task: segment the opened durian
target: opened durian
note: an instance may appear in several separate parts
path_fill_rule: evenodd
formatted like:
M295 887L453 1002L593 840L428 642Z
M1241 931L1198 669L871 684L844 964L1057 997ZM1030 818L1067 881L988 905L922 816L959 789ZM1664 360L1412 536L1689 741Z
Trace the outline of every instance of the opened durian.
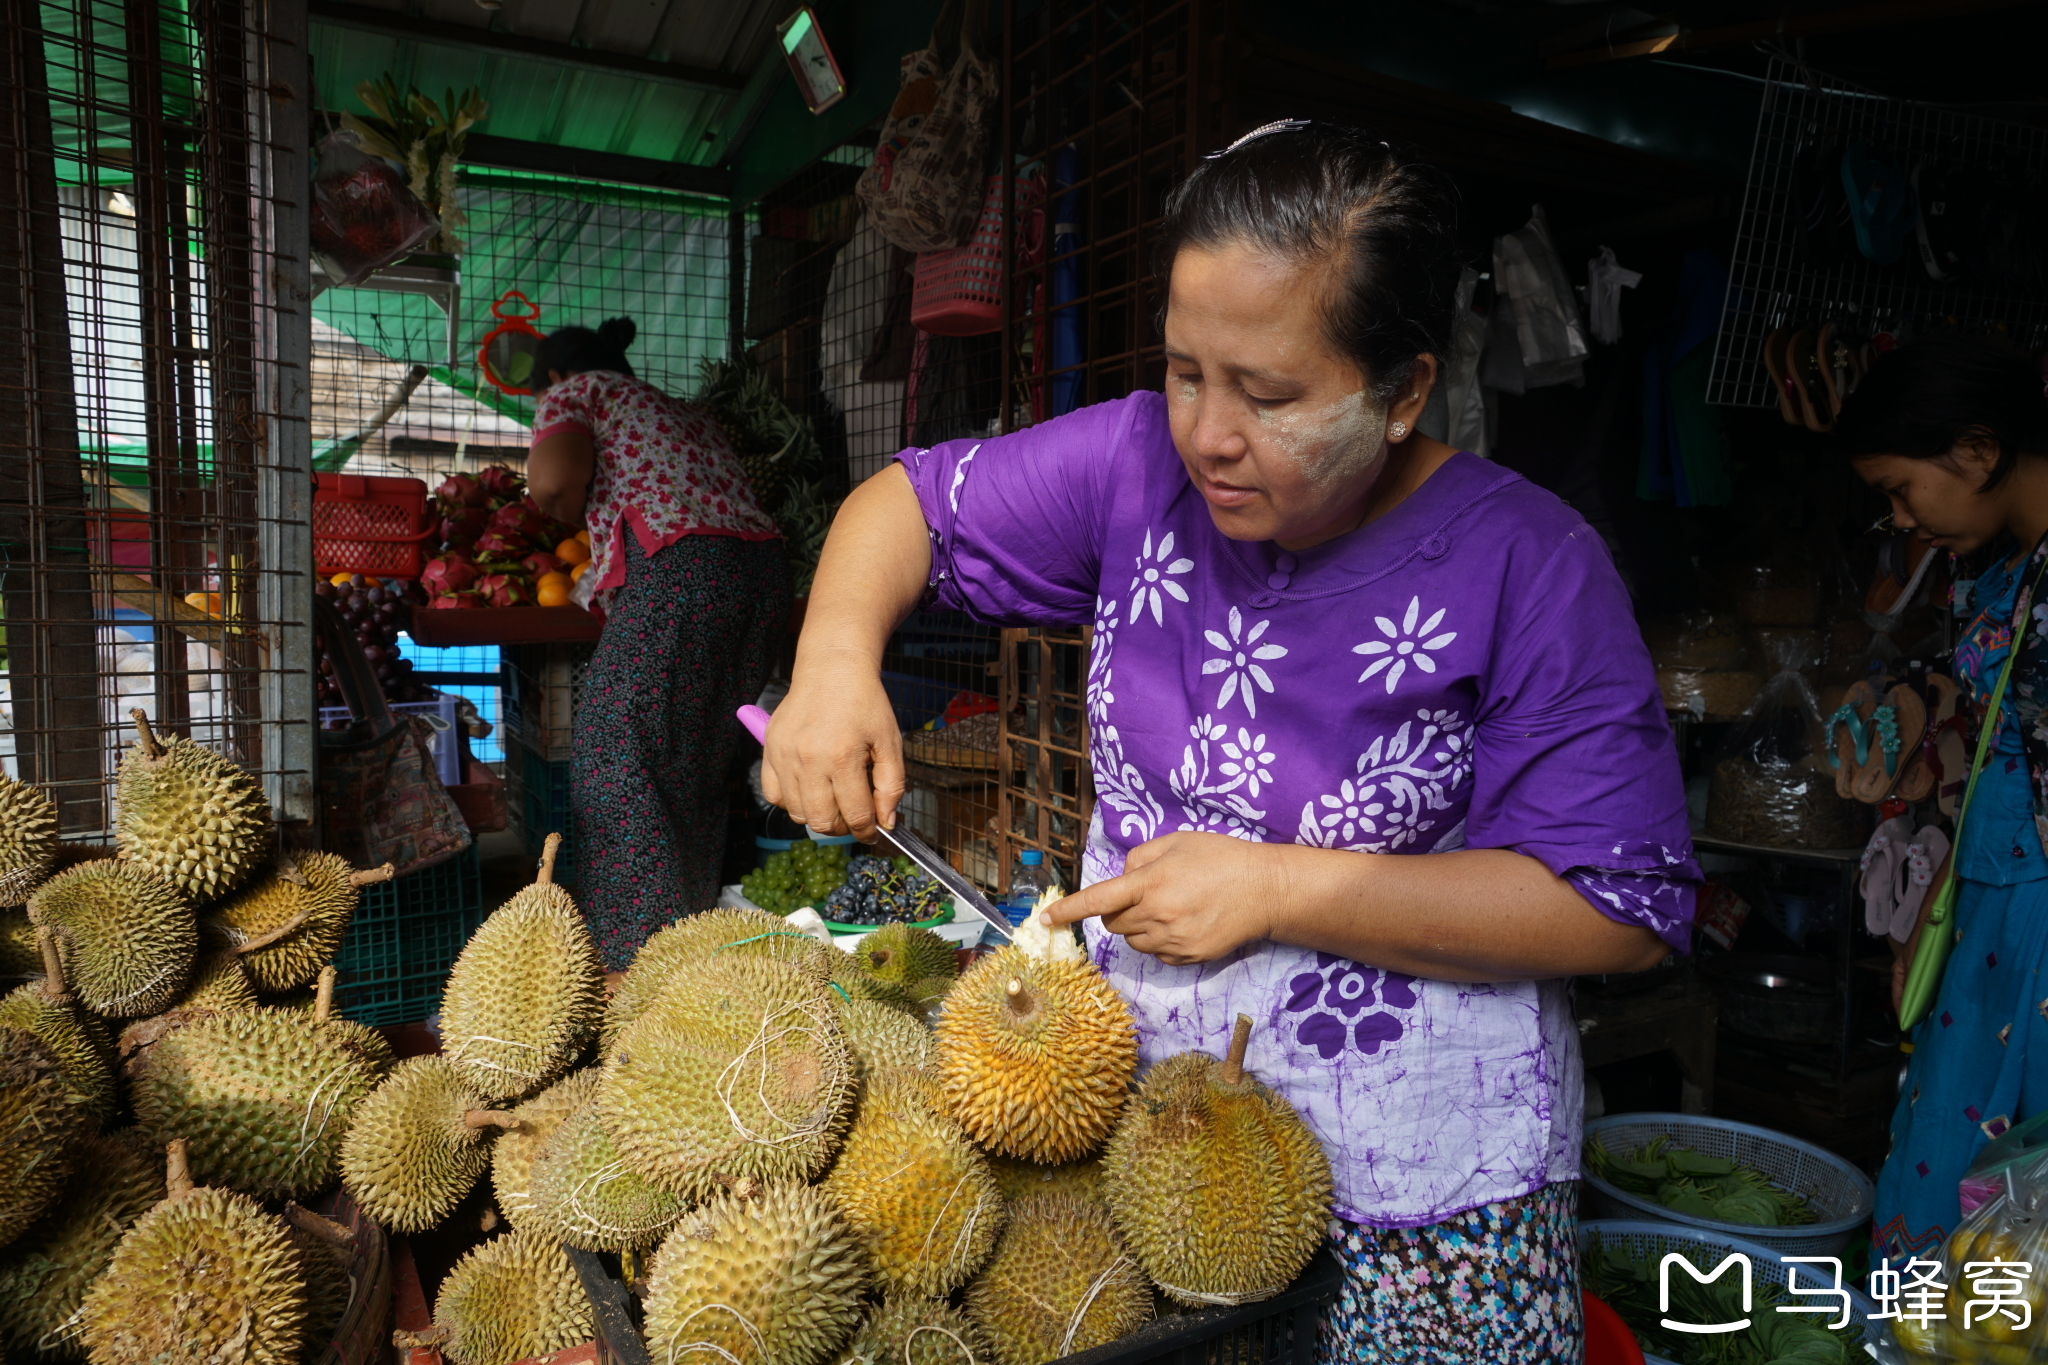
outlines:
M0 984L33 977L43 972L42 961L36 938L37 930L24 907L0 908Z
M451 971L442 1001L441 1032L445 1053L479 1093L495 1102L512 1102L531 1095L567 1072L591 1037L604 1012L602 974L596 950L574 900L551 880L561 836L552 833L546 840L536 882L495 911L468 942Z
M600 1051L609 1058L622 1034L664 990L677 968L712 958L767 957L797 965L821 978L829 975L834 964L827 955L838 951L808 935L789 928L781 916L758 910L717 908L690 914L656 932L638 950L628 971L616 986L607 1005L600 1041Z
M677 968L667 989L619 1039L596 1098L601 1119L628 1163L654 1186L692 1201L709 1198L733 1180L808 1180L820 1174L837 1148L853 1107L858 1081L857 1066L823 987L799 968L764 957L714 957Z
M965 1310L990 1344L997 1365L1037 1365L1103 1345L1135 1330L1152 1316L1153 1296L1141 1270L1116 1234L1107 1211L1100 1203L1064 1195L1042 1195L1014 1204L994 1255L966 1293Z
M37 787L0 774L0 906L20 906L54 867L58 851L57 812L54 803Z
M1044 1194L1067 1194L1095 1200L1101 1199L1102 1165L1100 1159L1088 1159L1057 1165L1043 1165L1002 1157L990 1157L990 1169L1006 1202L1012 1204L1023 1199Z
M36 926L55 930L69 987L90 1011L113 1018L138 1018L157 1013L173 1004L189 979L198 947L198 926L191 905L173 884L142 867L123 860L96 859L54 875L32 894L27 907Z
M518 1125L503 1130L492 1144L490 1160L493 1192L498 1212L516 1227L526 1228L535 1214L532 1189L532 1170L542 1146L562 1122L592 1101L603 1074L601 1068L591 1067L574 1072L510 1112Z
M246 1196L216 1188L194 1188L183 1158L184 1143L171 1142L166 1198L140 1217L120 1241L104 1273L88 1290L81 1309L84 1344L95 1365L297 1365L305 1340L305 1297L299 1254L282 1222Z
M434 1307L435 1340L453 1365L499 1365L548 1355L591 1340L596 1330L589 1298L560 1244L538 1234L517 1229L481 1244L457 1262L442 1283Z
M645 1342L653 1365L716 1360L726 1365L817 1365L847 1341L861 1317L866 1275L858 1248L829 1201L815 1187L783 1182L752 1189L743 1182L741 1188L685 1216L664 1242L652 1268L645 1304Z
M343 1184L366 1214L385 1227L404 1233L422 1232L442 1221L467 1195L490 1162L490 1134L517 1123L510 1114L489 1110L462 1072L442 1056L428 1055L401 1060L358 1108L339 1152Z
M977 1326L947 1302L913 1295L893 1295L871 1310L838 1360L836 1365L991 1365L993 1357Z
M1069 932L1048 935L1034 918L1018 930L1016 941L977 962L946 996L937 1023L940 1077L955 1118L971 1137L993 1153L1045 1164L1058 1164L1089 1155L1107 1138L1121 1111L1137 1061L1136 1028L1129 1007L1099 970L1082 955Z
M55 1057L63 1079L72 1092L74 1107L96 1129L111 1119L117 1099L113 1066L113 1040L102 1021L82 1008L67 990L53 934L45 929L39 934L46 971L41 979L20 987L0 1001L0 1027L18 1028L37 1036Z
M80 1138L76 1160L91 1178L74 1181L62 1200L31 1227L0 1258L0 1341L18 1350L23 1360L85 1358L75 1316L91 1283L103 1272L127 1229L164 1197L164 1166L130 1129L118 1134Z
M116 840L124 859L165 879L196 902L211 901L232 892L272 855L271 810L256 779L233 761L186 738L154 736L143 710L130 710L138 738L124 756L117 778Z
M64 1074L58 1058L41 1039L22 1029L0 1026L0 1247L12 1242L57 1200L77 1163L80 1140L95 1126Z
M863 999L841 1000L834 996L835 1009L863 1075L890 1069L930 1070L936 1062L936 1045L931 1030L903 1011L880 1001Z
M648 1183L624 1163L599 1121L595 1105L587 1105L561 1122L542 1146L530 1169L531 1223L572 1246L585 1250L617 1252L652 1248L689 1207L687 1202Z
M377 1084L376 1068L324 1026L324 1007L312 1017L263 1009L205 1017L164 1035L129 1065L135 1076L131 1093L139 1126L159 1140L186 1139L195 1177L261 1198L303 1198L324 1188L334 1177L343 1140L359 1107Z
M1284 1290L1324 1241L1332 1192L1331 1170L1321 1144L1288 1103L1243 1070L1252 1021L1240 1014L1228 1057L1223 1062L1197 1052L1172 1055L1149 1071L1103 1155L1104 1193L1113 1218L1147 1274L1173 1299L1193 1306L1248 1303Z
M1002 1225L1004 1204L984 1158L941 1110L938 1095L923 1078L884 1071L869 1077L856 1119L837 1160L821 1187L841 1212L885 1292L943 1297L965 1284L987 1260Z
M356 872L344 858L322 851L282 855L268 872L209 911L205 922L212 932L236 950L259 992L279 994L310 984L339 950L365 887L391 879L395 869L388 863L369 871Z

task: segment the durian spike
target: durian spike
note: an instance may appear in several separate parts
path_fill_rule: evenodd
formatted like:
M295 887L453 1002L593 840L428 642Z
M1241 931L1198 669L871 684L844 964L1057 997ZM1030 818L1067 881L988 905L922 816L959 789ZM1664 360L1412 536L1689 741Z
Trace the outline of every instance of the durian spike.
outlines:
M1236 1018L1233 1036L1224 1065L1222 1077L1225 1084L1236 1086L1243 1078L1243 1066L1253 1022L1249 1015L1239 1014Z
M563 837L558 832L548 834L545 839L535 885L549 885L553 883L554 869L559 848Z
M163 750L153 734L145 710L139 708L132 708L130 714L137 730L137 743L146 757L153 760L162 757Z
M331 964L322 967L319 975L313 1016L316 1023L325 1023L330 1015L337 974L336 968Z
M465 1113L463 1119L464 1127L474 1132L490 1126L505 1131L524 1131L525 1122L509 1112L485 1110L472 1110Z
M391 880L395 877L395 867L388 862L376 868L352 872L348 879L350 885L358 889L374 884Z
M355 1245L355 1233L346 1226L291 1201L287 1201L282 1214L288 1222L311 1235L338 1248L349 1249Z
M36 934L45 974L41 987L42 994L53 1004L68 1004L71 999L64 975L55 930L47 925L37 928Z
M290 920L265 933L244 941L233 949L235 956L246 955L270 946L290 936L305 925L311 917L311 910L302 910Z
M166 1186L168 1199L176 1199L192 1193L196 1189L189 1170L187 1141L181 1137L167 1143Z

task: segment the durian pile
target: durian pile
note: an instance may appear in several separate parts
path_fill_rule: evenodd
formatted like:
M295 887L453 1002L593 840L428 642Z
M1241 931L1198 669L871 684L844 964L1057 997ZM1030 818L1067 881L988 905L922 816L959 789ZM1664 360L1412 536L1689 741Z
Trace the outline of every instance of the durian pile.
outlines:
M456 961L442 1002L442 1055L402 1061L356 1109L339 1156L343 1181L360 1205L387 1227L411 1232L447 1221L488 1178L493 1235L456 1266L438 1295L432 1331L401 1334L405 1345L436 1345L454 1365L504 1365L589 1340L592 1313L564 1247L617 1254L643 1309L645 1346L656 1365L715 1360L733 1365L1037 1365L1122 1338L1162 1309L1251 1302L1285 1288L1323 1240L1331 1191L1322 1149L1287 1104L1242 1070L1250 1023L1243 1019L1229 1057L1175 1056L1133 1089L1138 1050L1131 1012L1068 932L1033 926L961 975L952 946L925 928L888 925L847 954L757 910L706 910L657 932L606 998L596 954L572 899L551 883L552 841L537 883L491 915Z
M0 1018L0 1356L12 1364L89 1360L104 1365L238 1360L263 1365L313 1360L325 1347L352 1296L347 1231L295 1204L335 1186L343 1136L392 1061L389 1046L378 1032L328 1015L335 955L366 884L390 876L390 867L362 874L327 853L280 855L261 786L235 763L183 738L159 738L136 711L137 738L118 769L114 850L60 848L55 805L37 788L0 776ZM313 1009L295 999L319 981Z

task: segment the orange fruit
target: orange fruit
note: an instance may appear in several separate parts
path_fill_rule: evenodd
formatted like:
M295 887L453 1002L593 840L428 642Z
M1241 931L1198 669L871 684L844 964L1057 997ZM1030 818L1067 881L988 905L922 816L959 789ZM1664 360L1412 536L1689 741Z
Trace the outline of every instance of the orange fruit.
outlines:
M591 543L591 536L589 530L586 528L577 532L573 538L581 542L584 546L589 547Z
M573 586L589 570L590 565L588 560L575 565L570 571L570 580Z
M344 571L331 575L329 581L333 585L339 587L349 587L356 576L353 572ZM374 577L364 576L363 583L364 588L380 586L380 580Z
M571 604L570 591L572 581L569 575L558 570L540 576L536 582L536 598L538 605L545 607L557 607Z
M590 550L584 542L572 536L555 547L554 554L565 563L572 566L586 562L591 558Z

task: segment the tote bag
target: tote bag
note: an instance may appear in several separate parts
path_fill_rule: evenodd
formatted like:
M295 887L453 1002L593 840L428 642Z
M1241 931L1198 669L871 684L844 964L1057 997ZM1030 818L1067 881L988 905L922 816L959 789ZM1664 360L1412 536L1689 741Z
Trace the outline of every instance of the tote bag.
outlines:
M855 190L875 226L890 243L914 254L958 247L971 237L978 215L987 144L987 115L999 85L994 65L974 50L983 28L984 0L946 0L928 46L901 59L899 92L884 125L874 160L861 177Z

